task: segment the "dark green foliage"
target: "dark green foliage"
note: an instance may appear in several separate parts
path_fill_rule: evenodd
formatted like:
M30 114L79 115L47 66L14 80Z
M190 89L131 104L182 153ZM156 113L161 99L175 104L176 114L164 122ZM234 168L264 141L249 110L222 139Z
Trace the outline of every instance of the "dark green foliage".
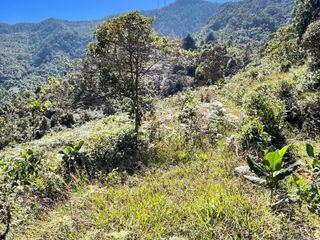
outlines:
M2 170L3 172L4 182L9 183L14 187L21 185L23 186L30 185L32 180L38 173L40 166L41 160L37 157L36 157L31 149L26 150L28 151L22 152L21 157L22 158L11 160L13 161L7 162L0 162L0 165L4 166Z
M290 19L294 0L246 0L233 3L226 3L221 6L218 13L212 16L208 23L199 34L199 41L204 40L209 33L213 33L216 40L220 43L239 45L244 45L249 47L256 53L260 51L264 46L267 43L269 35L277 30L279 26L287 23Z
M216 46L208 48L210 49L205 49L201 52L198 60L200 64L197 68L196 73L196 79L197 85L214 84L218 80L235 72L238 67L235 59L228 52L226 47L221 45Z
M73 105L72 89L73 88L68 79L65 78L60 80L55 77L51 77L48 84L26 92L22 95L14 95L4 104L0 108L0 148L2 148L13 142L21 142L33 139L39 139L51 129L53 128L58 129L63 126L70 127L75 123L72 114L69 112Z
M117 137L109 138L100 138L96 145L94 147L91 152L91 160L89 169L91 177L95 177L98 172L100 171L108 173L114 171L112 170L117 169L120 171L125 171L131 174L144 163L145 164L144 154L146 153L146 143L142 137L137 140L135 132L131 130L120 133Z
M269 41L265 50L265 58L276 66L282 71L288 70L292 65L300 65L303 63L305 55L299 43L297 34L295 32L292 26L289 25L279 28L276 33L274 33L271 40Z
M320 20L317 20L309 25L306 31L303 36L303 45L308 52L310 57L311 62L309 64L312 71L320 70ZM319 0L319 4L320 6L320 1ZM319 8L319 13L320 11L320 7Z
M268 89L264 90L261 90L251 95L245 107L247 115L252 118L257 118L262 123L264 127L264 131L271 136L271 142L277 146L283 144L285 140L282 131L282 127L284 123L285 112L283 104L279 101L277 101L268 97Z
M0 217L0 222L5 224L5 228L4 232L0 233L0 238L5 240L10 230L15 211L14 207L15 201L21 201L24 193L27 189L27 187L34 183L34 181L37 176L41 166L41 159L34 155L33 151L30 149L22 153L20 158L12 160L8 162L0 162L0 213L2 213Z
M182 47L186 50L195 50L197 48L196 45L195 41L189 33L183 40L182 45Z
M210 32L210 34L209 32L205 38L205 43L214 43L214 42L216 39L213 32Z
M311 177L309 177L309 181L304 181L304 179L296 175L294 177L294 181L296 185L298 197L299 197L298 202L300 206L301 207L303 203L305 203L310 211L311 212L316 214L320 217L320 190L319 192L320 184L320 156L316 154L315 153L313 146L309 144L306 144L306 150L309 157L313 159L313 161L311 167Z
M286 112L285 119L288 123L295 127L300 128L302 127L303 117L301 113L301 109L299 105L299 100L301 92L302 91L298 90L296 84L292 82L289 82L285 80L281 81L280 82L278 88L276 92L276 96L284 103Z
M200 126L199 117L197 112L198 108L196 100L194 98L192 91L188 90L183 93L182 100L181 109L178 118L184 130L184 135L185 141L186 143L191 145L192 146L196 146L200 147L201 145L201 140L199 136L200 132Z
M303 120L302 125L302 129L312 136L315 137L319 133L320 129L320 96L315 96L314 98L307 100L301 102L301 117Z
M244 126L242 127L240 135L240 139L241 145L243 150L249 150L254 149L252 150L259 149L261 146L264 150L265 149L271 146L271 138L269 134L265 132L265 128L263 124L256 118L251 119L253 120L248 120Z
M293 20L296 30L300 37L304 34L309 24L316 20L316 19L320 17L320 0L296 0L293 17Z

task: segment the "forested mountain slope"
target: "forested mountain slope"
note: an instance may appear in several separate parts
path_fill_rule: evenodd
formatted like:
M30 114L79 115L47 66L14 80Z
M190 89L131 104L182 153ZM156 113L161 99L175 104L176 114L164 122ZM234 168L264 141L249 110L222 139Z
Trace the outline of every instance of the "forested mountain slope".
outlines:
M174 36L178 36L183 37L190 33L197 31L206 24L209 19L212 15L218 11L220 4L201 0L177 0L177 1L161 9L143 12L142 13L147 16L155 16L156 20L155 21L154 26L159 35Z
M278 27L289 22L293 11L294 0L245 0L240 2L226 3L221 6L218 13L212 16L208 23L197 36L199 40L205 42L214 39L222 43L232 42L238 44L243 44L248 45L253 48L259 49L268 41L270 33L275 32Z
M92 37L92 30L98 22L97 21L87 22L71 22L53 19L49 19L38 24L24 24L8 25L4 24L0 25L0 86L7 88L33 85L40 82L44 82L49 75L60 75L65 69L64 58L75 58L82 55L86 46Z
M53 19L49 19L37 24L28 23L24 23L12 25L4 24L0 24L0 98L4 94L1 90L16 87L20 88L37 84L41 82L45 82L50 75L61 75L65 70L64 58L76 58L82 56L88 43L93 40L93 32L96 26L102 20L94 21L87 21L75 22ZM198 31L217 10L219 4L201 0L178 0L178 1L163 8L149 11L144 11L143 14L147 16L155 16L156 20L154 26L157 32L163 35L174 36L183 36L188 33Z

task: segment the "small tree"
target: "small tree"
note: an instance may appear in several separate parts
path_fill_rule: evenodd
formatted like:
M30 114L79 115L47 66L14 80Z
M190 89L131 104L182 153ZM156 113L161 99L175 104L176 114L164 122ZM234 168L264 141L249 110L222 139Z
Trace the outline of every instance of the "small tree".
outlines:
M183 49L188 50L195 50L197 48L196 45L195 41L189 33L183 40L182 45Z
M144 17L139 12L135 11L106 21L100 25L95 33L97 43L89 45L89 54L95 59L98 64L98 70L100 73L107 72L111 73L113 80L110 85L118 96L130 99L131 105L130 113L134 118L136 136L138 134L141 123L143 104L143 95L145 92L146 80L144 77L151 72L152 68L162 60L164 60L164 56L169 50L169 42L167 38L157 36L152 28L153 18Z

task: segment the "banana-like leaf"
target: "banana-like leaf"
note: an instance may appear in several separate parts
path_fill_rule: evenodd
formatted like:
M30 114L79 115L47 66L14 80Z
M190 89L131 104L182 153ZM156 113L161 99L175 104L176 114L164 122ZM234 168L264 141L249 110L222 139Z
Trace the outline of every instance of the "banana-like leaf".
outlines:
M310 144L306 144L306 149L308 156L313 157L315 157L314 150L313 146Z
M261 177L263 176L267 176L269 175L267 171L264 168L264 167L259 164L255 161L249 156L247 158L247 162L249 166L251 171L253 171L256 175Z
M266 183L266 180L263 179L258 177L252 176L244 175L245 178L253 183L260 185L266 185L267 181Z
M279 150L278 151L280 157L283 158L283 157L286 153L289 147L289 145L286 146Z
M266 154L264 163L266 167L266 169L268 169L272 171L279 171L281 168L283 161L283 157L287 151L289 147L290 146L286 146L281 149L273 152L270 152Z
M278 181L282 180L286 177L290 175L296 171L300 165L300 163L298 162L294 164L293 164L288 167L284 169L282 169L273 173L273 177Z
M84 141L82 140L74 146L74 149L77 151L79 151L82 147L84 143Z
M68 147L65 148L63 152L65 155L70 155L72 151L72 148L68 146Z

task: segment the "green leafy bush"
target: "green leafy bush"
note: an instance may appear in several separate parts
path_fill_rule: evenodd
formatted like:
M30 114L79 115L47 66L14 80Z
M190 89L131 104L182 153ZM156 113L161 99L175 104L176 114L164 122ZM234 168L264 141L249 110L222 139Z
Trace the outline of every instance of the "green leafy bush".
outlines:
M182 97L182 101L180 113L178 117L179 120L184 131L185 142L191 145L192 146L201 146L200 126L198 110L198 104L194 98L193 93L189 90L183 93Z
M283 103L275 99L271 99L268 95L269 91L270 90L266 89L264 90L260 90L250 95L248 100L245 106L246 112L247 115L252 118L257 118L262 123L264 127L264 131L270 135L272 144L277 145L282 145L285 141L282 131L283 126L284 122L285 112L285 108Z
M290 69L291 65L298 65L303 64L304 54L300 45L298 36L291 25L288 26L285 26L278 29L276 33L274 33L272 39L268 43L265 52L265 58L279 68L282 72L286 72Z
M35 179L38 175L40 167L41 161L38 157L36 157L31 149L29 149L22 153L20 158L7 162L0 162L0 213L2 213L0 216L0 222L4 223L5 227L4 232L0 234L0 239L5 239L10 230L13 219L15 211L16 202L21 200L28 187L33 184Z
M316 214L320 216L320 189L319 191L320 185L320 156L319 154L315 154L313 146L307 143L306 148L308 156L312 158L313 160L311 166L311 175L307 181L300 177L296 175L294 175L294 181L297 188L298 202L301 208L303 203L305 203L310 211L311 212Z
M109 137L101 137L90 151L90 171L92 176L94 177L95 173L100 171L108 173L115 169L119 169L119 171L126 171L131 174L143 163L145 163L146 142L142 134L137 139L134 132L130 129L126 129L126 130L120 133L115 136Z
M243 150L256 149L260 147L266 148L270 146L271 144L271 138L269 134L265 132L264 127L264 125L256 118L254 118L250 120L247 120L246 124L242 126L241 132L239 137Z
M309 25L306 31L303 36L303 45L306 49L308 52L311 59L311 61L309 65L312 70L319 70L320 68L320 20L317 20Z

